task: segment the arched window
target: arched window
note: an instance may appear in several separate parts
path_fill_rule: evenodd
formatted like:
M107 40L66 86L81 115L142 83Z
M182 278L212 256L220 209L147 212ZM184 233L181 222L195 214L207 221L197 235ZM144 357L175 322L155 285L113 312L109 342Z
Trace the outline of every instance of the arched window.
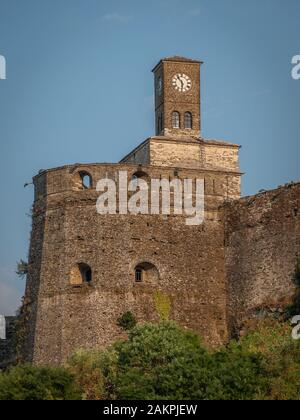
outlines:
M89 283L92 282L92 271L90 267L86 264L80 264L80 269L81 275L83 282Z
M185 115L185 129L192 129L193 124L192 119L192 114L190 112L186 112Z
M180 127L180 116L179 112L175 111L174 111L172 115L172 128L177 129L181 128Z
M92 178L90 174L86 172L80 172L81 182L82 180L82 185L83 189L91 189L92 187Z
M148 174L145 172L141 170L140 170L136 172L132 175L132 180L137 179L141 179L148 180L149 178Z
M145 262L138 264L135 268L135 282L140 283L157 283L159 280L159 273L157 268L152 263L146 262Z
M90 266L84 263L79 263L74 266L71 271L70 276L70 284L74 286L78 286L81 285L85 283L91 283L92 281L92 270Z
M91 189L93 186L93 180L91 175L86 171L79 171L74 174L74 179L73 177L74 183L74 188L77 190L84 190Z

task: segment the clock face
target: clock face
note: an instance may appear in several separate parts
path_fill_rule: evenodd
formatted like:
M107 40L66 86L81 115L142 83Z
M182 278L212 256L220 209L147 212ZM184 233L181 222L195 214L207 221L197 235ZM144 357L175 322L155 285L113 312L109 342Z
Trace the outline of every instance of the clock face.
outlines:
M162 93L163 84L162 79L161 77L160 77L158 77L157 82L157 92L160 97Z
M186 92L190 90L192 86L192 82L189 76L188 76L184 74L178 74L173 77L172 82L174 88L180 92Z

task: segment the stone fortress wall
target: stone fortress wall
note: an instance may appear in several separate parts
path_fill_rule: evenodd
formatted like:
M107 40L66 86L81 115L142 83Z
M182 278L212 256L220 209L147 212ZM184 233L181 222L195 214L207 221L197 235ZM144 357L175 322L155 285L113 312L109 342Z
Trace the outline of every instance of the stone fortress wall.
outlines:
M33 235L27 296L31 296L32 325L31 358L38 363L46 362L57 363L65 359L77 348L103 347L124 336L116 321L125 311L132 311L139 321L156 321L157 317L153 295L159 290L168 295L172 303L171 317L185 327L199 332L210 345L217 346L227 341L237 325L263 307L280 307L292 301L295 288L292 280L296 262L300 254L300 184L295 184L251 197L224 202L227 192L227 174L200 172L196 170L123 164L107 165L74 165L43 172L35 178L36 198L34 209ZM135 173L141 172L152 178L205 178L206 216L204 225L197 227L186 226L184 216L127 215L114 215L100 216L96 211L96 201L99 195L94 181L107 177L117 180L119 171L127 171L129 181ZM135 283L135 267L147 263L155 272L143 283ZM76 266L85 264L92 268L92 283L76 282ZM93 182L92 189L83 189L80 179L82 173L91 175Z
M43 172L35 178L36 193L34 206L32 240L26 296L31 314L31 330L29 337L30 358L36 362L58 362L65 359L76 348L106 346L124 335L117 325L117 319L126 311L131 310L140 321L152 321L157 319L153 298L158 289L170 297L172 304L172 318L185 327L196 330L211 344L218 345L227 340L224 246L224 227L218 209L227 194L227 177L219 173L201 173L197 170L154 167L128 164L110 165L95 164L65 167ZM139 171L155 179L194 178L205 178L206 210L206 220L204 225L188 227L183 216L143 215L99 215L96 211L97 192L95 182L106 177L117 180L119 171L128 171L128 180ZM92 282L84 284L76 281L76 268L83 263L92 269ZM135 267L147 264L155 271L142 283L135 283ZM83 190L80 174L89 174L93 180L92 188Z
M202 139L201 134L200 91L200 70L201 62L180 57L162 59L154 69L156 136L147 139L117 164L70 165L40 172L34 179L35 195L28 275L25 298L25 311L28 317L25 353L27 360L37 363L62 363L78 348L102 348L125 336L117 324L117 319L127 311L131 311L141 322L159 320L154 303L155 292L160 291L169 296L171 303L171 318L184 327L198 332L210 346L218 346L226 343L238 330L244 319L267 307L278 308L292 301L295 290L293 271L300 254L299 200L300 184L295 184L255 196L240 199L242 174L239 167L239 146L228 142ZM141 177L149 183L151 179L203 179L205 186L205 222L198 226L187 226L185 216L165 215L99 215L95 209L99 194L96 190L97 181L107 177L118 182L119 171L127 171L129 180ZM184 88L186 76L190 79L190 84ZM180 83L175 90L174 80Z
M294 279L297 261L300 257L300 183L292 183L274 190L261 193L255 196L243 198L225 206L224 210L225 216L225 234L226 282L228 290L228 301L229 323L233 329L239 327L245 319L258 314L262 311L281 311L289 304L293 303L295 291Z

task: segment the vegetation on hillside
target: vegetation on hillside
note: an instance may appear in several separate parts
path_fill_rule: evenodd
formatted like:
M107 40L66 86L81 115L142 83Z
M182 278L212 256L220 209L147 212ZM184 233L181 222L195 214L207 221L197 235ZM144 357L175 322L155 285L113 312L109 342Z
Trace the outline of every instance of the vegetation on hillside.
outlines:
M266 318L255 325L239 342L233 341L226 347L213 351L206 348L197 334L185 330L172 322L163 320L159 323L138 325L128 331L128 340L117 343L106 351L80 351L71 357L65 367L35 367L27 365L17 366L0 375L0 400L61 400L84 399L92 400L111 399L123 399L158 400L162 399L231 400L300 400L300 342L291 339L291 325L271 318Z
M76 388L74 378L68 370L64 368L52 367L36 367L29 365L20 365L10 369L8 372L0 374L0 400L76 400L81 399L81 390Z

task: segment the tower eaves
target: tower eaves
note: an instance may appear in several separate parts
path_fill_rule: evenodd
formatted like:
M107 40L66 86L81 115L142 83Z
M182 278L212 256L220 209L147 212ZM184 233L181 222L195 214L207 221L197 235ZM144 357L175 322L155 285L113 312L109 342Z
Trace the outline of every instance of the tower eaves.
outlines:
M170 57L166 57L160 60L158 64L153 68L152 72L154 72L156 69L161 63L165 61L174 62L180 62L195 63L202 64L205 62L198 60L196 60L188 58L181 56L172 56Z

